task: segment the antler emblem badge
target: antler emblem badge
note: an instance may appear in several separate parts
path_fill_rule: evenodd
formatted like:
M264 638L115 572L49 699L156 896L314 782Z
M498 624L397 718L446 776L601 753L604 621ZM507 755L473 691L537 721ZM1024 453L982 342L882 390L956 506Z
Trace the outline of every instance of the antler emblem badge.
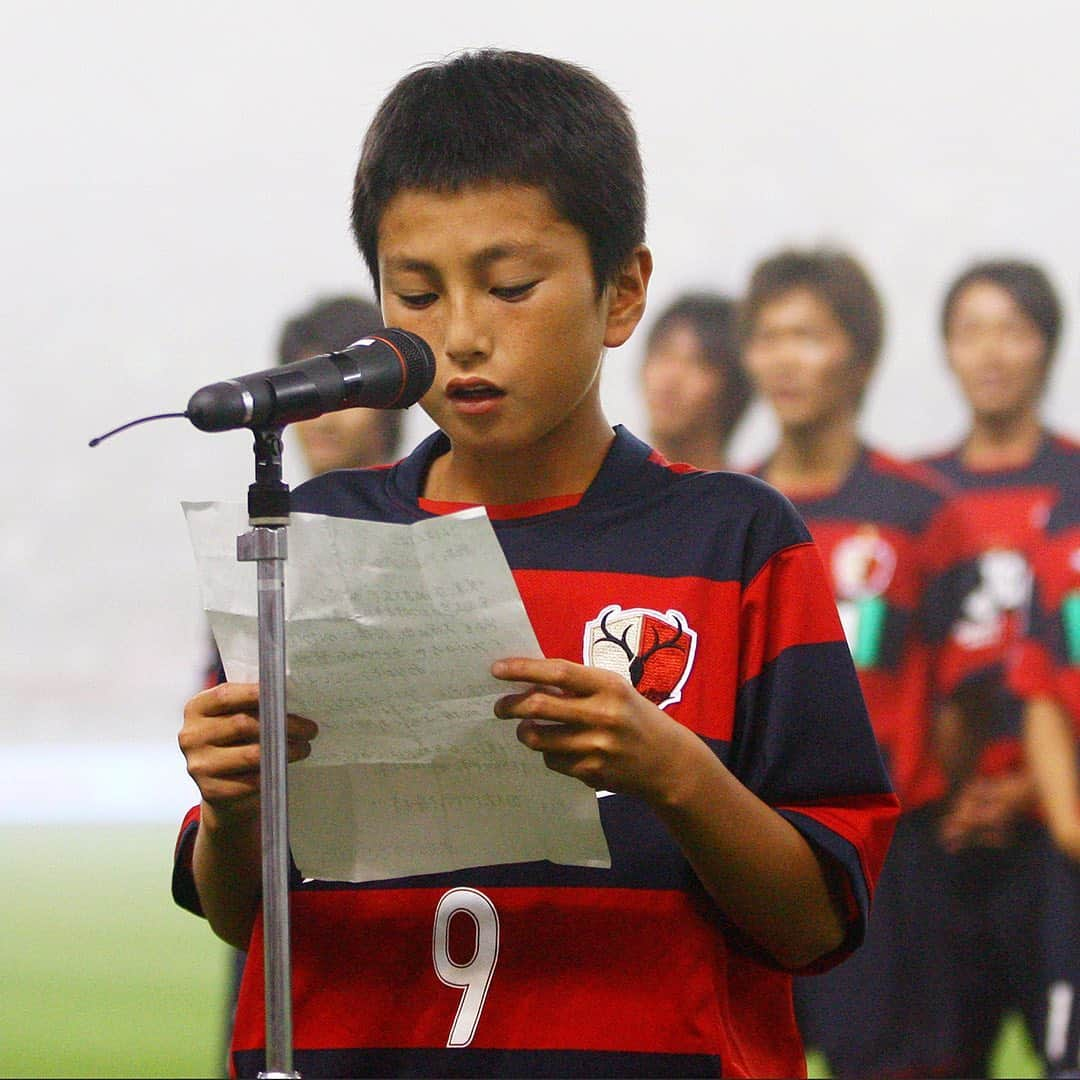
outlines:
M619 605L609 605L585 626L583 653L585 663L619 673L631 683L642 695L662 708L681 699L681 691L691 671L696 649L697 633L689 627L687 618L678 611L670 610L665 613L643 608L622 609Z

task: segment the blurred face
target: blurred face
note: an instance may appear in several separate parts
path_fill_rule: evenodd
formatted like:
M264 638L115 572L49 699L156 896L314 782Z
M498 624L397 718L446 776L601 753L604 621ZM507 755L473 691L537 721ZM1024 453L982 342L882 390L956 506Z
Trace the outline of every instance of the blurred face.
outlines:
M313 477L334 469L364 467L386 463L392 448L385 446L384 415L376 409L358 408L326 413L310 420L294 423L291 427L299 440L306 463Z
M949 363L974 414L985 419L1005 418L1033 407L1041 397L1046 375L1046 342L1036 325L1026 315L1007 290L989 281L975 281L965 287L955 301L946 329L946 348Z
M745 366L759 393L772 408L782 429L796 431L825 425L850 415L856 410L869 373L866 367L852 362L853 342L826 302L808 288L798 287L766 303L757 316L744 355Z
M649 273L623 276L598 297L586 235L559 215L544 190L518 184L487 184L449 193L413 189L397 193L383 213L378 230L378 253L385 323L417 333L429 343L437 360L434 384L420 404L449 437L454 450L496 457L520 451L572 452L575 435L596 430L602 351L626 341L640 317ZM643 248L637 257L639 270L648 253Z
M724 373L708 362L700 340L689 324L674 324L656 343L646 356L642 372L644 395L652 435L661 440L675 440L702 434L725 435L719 430L720 410L725 386Z

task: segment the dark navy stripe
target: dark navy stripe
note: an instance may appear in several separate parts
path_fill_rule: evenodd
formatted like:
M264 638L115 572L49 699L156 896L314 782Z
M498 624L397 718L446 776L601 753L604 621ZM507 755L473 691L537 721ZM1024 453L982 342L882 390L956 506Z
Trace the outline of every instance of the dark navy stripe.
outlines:
M198 820L189 823L184 829L177 843L172 872L171 889L174 901L181 907L201 917L204 913L197 893L191 868L191 855L198 829Z
M1058 486L1077 466L1078 452L1076 447L1060 442L1047 432L1043 438L1034 458L1028 465L1015 469L1001 469L988 471L970 470L963 463L960 450L924 460L924 464L932 468L959 487L966 490L987 490L1041 486Z
M807 520L836 521L869 521L911 533L922 533L933 515L944 502L943 496L926 483L875 467L871 455L864 448L858 461L841 487L832 493L820 498L793 500L796 508Z
M749 583L776 552L810 540L807 530L790 503L761 480L737 473L677 473L649 459L650 448L621 427L601 470L578 505L534 516L499 520L492 523L513 569L637 574L655 578L688 577ZM417 506L430 458L445 448L445 437L436 432L393 469L339 471L314 478L298 488L292 497L292 510L395 523L409 523L431 517ZM668 521L668 528L642 535L641 524L644 519Z
M449 1049L385 1049L299 1050L294 1051L294 1067L305 1079L322 1077L718 1077L723 1073L720 1057L711 1055L605 1051ZM263 1051L242 1051L232 1056L239 1077L256 1077L264 1067Z
M820 802L822 790L840 798L891 791L845 642L790 646L741 687L737 700L729 766L744 785L772 806Z
M851 843L810 816L791 810L779 810L780 814L799 830L816 849L825 853L844 870L861 917L847 924L844 941L836 952L845 956L862 944L870 911L870 896L858 853Z

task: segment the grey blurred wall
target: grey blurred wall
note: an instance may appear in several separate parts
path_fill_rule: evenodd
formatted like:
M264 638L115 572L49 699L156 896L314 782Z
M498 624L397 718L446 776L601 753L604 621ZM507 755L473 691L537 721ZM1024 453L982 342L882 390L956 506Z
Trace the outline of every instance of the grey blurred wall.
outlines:
M945 283L974 256L1018 252L1046 265L1075 315L1080 285L1077 7L1069 2L790 2L508 5L491 3L364 5L353 2L8 2L0 47L3 328L8 386L0 401L7 484L0 556L3 601L1 753L20 765L5 805L92 802L121 783L136 814L146 789L179 806L191 795L173 737L204 652L204 631L179 499L242 496L252 472L247 435L201 435L181 420L144 427L90 452L88 437L143 412L182 408L192 390L208 381L267 365L280 320L320 293L371 288L347 233L348 189L360 139L378 100L405 69L468 46L496 45L551 53L589 65L626 97L639 125L650 190L649 238L656 257L652 310L689 285L738 290L756 258L782 244L827 241L852 247L876 274L890 311L887 347L867 408L866 432L886 448L908 454L943 445L959 433L963 417L940 358L936 312ZM609 357L604 390L611 417L642 429L636 382L640 337ZM1080 435L1078 337L1069 326L1046 411L1052 423ZM751 458L769 439L768 423L755 413L740 438L736 456ZM420 415L409 419L410 437L430 430ZM81 774L87 791L56 778ZM288 478L301 478L293 453Z

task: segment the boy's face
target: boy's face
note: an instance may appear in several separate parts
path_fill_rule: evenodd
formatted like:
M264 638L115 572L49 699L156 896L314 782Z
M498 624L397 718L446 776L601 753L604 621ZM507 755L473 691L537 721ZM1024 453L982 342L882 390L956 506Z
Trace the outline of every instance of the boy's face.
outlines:
M586 236L558 214L544 190L524 185L486 184L451 193L405 189L388 202L377 232L384 322L419 334L430 344L437 361L435 381L421 405L450 439L453 448L495 455L545 446L572 451L575 432L595 424L599 411L599 377L603 347L623 344L642 315L648 272L623 275L598 296Z
M949 363L974 414L987 419L1007 416L1035 405L1042 393L1046 372L1045 354L1046 342L1036 325L1029 319L1007 290L989 281L975 281L965 287L956 299L946 327L946 347Z
M646 356L642 372L642 382L651 432L658 439L680 439L699 436L722 437L725 433L719 430L721 402L725 387L724 372L707 361L701 341L691 326L685 323L675 323L655 344Z
M745 366L759 393L772 406L782 430L801 430L820 426L839 420L856 410L869 373L867 367L853 362L853 342L830 308L811 288L797 287L763 304L757 316L744 355Z

